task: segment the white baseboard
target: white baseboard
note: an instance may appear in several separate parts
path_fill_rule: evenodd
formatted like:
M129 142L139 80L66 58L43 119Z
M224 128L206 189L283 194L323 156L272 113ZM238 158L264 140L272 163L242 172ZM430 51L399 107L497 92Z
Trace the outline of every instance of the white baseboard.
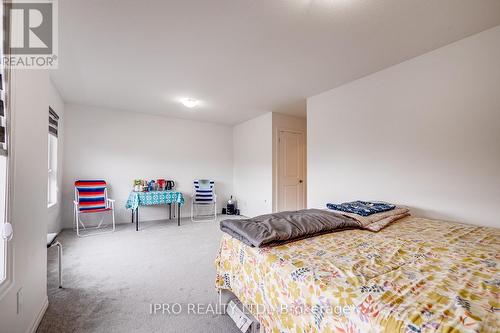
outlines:
M28 331L27 333L35 333L46 311L48 307L48 298L46 298L43 304L41 309L38 314L32 326Z

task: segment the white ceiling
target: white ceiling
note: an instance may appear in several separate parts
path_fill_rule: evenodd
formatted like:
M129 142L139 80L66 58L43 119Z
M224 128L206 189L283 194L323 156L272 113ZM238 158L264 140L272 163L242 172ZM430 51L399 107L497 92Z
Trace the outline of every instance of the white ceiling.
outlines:
M268 111L274 111L305 116L305 98L329 89L494 26L500 24L500 0L169 0L59 0L60 34L60 67L51 74L65 102L112 108L221 123L234 124ZM177 101L183 97L193 97L201 100L201 106L188 110Z

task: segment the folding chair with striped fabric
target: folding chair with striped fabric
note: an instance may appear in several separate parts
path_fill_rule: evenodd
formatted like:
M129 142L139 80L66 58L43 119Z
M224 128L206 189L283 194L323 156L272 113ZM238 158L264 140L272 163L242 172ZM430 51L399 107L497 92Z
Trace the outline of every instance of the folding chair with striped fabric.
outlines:
M193 222L202 221L215 221L217 217L216 192L215 194L215 182L210 180L204 179L200 179L194 181L191 209L191 218ZM209 214L201 214L197 215L196 212L197 208L201 208L202 207L207 207L209 210ZM198 218L201 216L203 218Z
M100 220L97 226L91 227L86 227L80 217L81 214L111 212L112 218L112 228L111 232L115 231L114 200L108 198L107 193L107 183L103 180L77 180L75 183L74 217L77 234L80 237L103 233L103 232L88 234L84 235L80 233L80 225L83 230L94 230L103 228L104 215L100 215Z

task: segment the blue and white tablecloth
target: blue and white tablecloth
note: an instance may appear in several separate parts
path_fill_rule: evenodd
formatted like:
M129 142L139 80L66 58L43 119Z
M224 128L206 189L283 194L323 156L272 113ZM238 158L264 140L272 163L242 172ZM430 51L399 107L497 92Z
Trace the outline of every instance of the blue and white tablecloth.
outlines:
M184 204L184 200L183 196L181 192L171 191L153 191L149 192L131 192L127 201L126 205L126 209L135 209L140 206L158 205L165 204L177 203L182 206Z

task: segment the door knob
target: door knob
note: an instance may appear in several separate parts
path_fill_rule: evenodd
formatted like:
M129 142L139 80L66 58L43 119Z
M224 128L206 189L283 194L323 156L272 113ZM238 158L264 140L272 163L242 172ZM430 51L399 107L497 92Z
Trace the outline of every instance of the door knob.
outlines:
M299 180L299 183L303 183L303 180Z
M2 234L2 238L7 241L9 241L12 239L13 235L13 229L11 224L9 223L4 223L1 228Z

